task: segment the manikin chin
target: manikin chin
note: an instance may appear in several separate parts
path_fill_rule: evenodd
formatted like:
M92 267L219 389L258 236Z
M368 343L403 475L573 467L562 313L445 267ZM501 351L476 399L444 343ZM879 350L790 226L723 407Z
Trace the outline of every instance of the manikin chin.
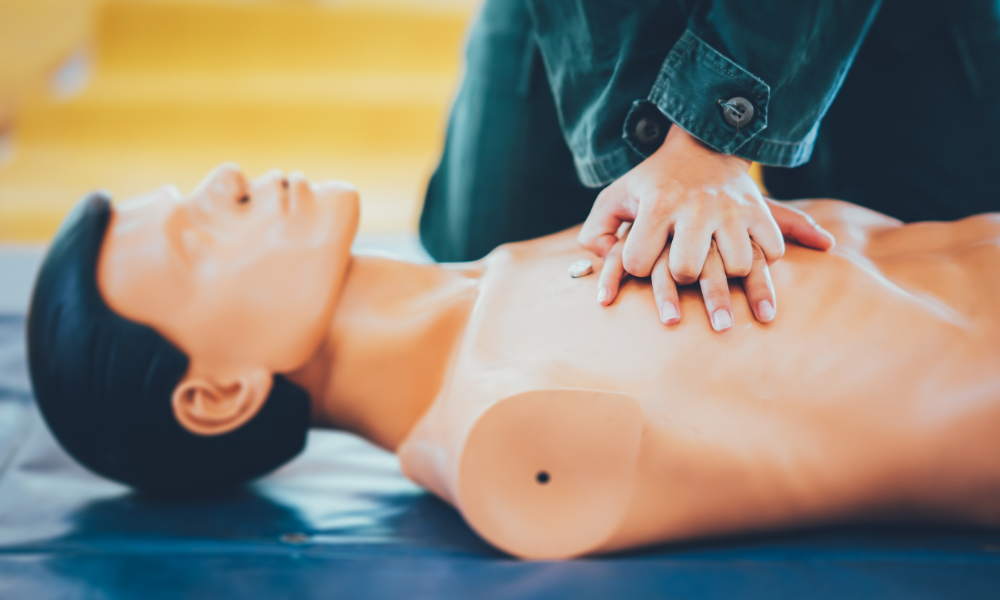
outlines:
M597 276L570 278L565 269L581 257L601 262L577 247L575 230L499 248L478 263L425 266L349 253L358 220L358 195L347 183L310 184L301 176L273 172L251 182L233 165L215 169L189 197L168 187L110 209L93 276L106 307L124 320L147 327L188 360L173 378L148 376L134 387L179 443L221 445L250 430L263 432L252 442L223 451L238 465L241 456L266 451L278 418L267 414L279 383L308 394L308 425L350 430L397 454L406 475L455 506L478 533L503 550L525 558L563 558L693 538L833 522L914 519L1000 524L1000 276L1000 217L987 214L958 222L908 224L832 199L797 203L839 240L836 250L824 253L793 246L771 270L782 313L766 326L753 318L737 282L732 285L735 326L722 334L711 330L698 289L681 289L681 323L662 326L648 281L629 279L609 308L596 303ZM187 465L165 448L130 471L85 455L88 441L60 416L62 392L44 379L69 370L44 345L61 334L47 320L65 318L70 302L49 311L44 272L33 301L32 374L43 411L63 445L93 470L143 488L169 479L185 486ZM70 247L85 218L76 215L53 247ZM123 428L153 426L142 420L117 420ZM93 393L111 394L117 377ZM262 459L256 476L277 465Z

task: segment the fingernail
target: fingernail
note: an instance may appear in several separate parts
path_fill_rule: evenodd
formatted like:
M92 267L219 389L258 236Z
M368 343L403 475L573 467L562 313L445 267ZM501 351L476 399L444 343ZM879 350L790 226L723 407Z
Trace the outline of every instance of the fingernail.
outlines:
M660 313L661 321L665 324L669 324L673 321L679 320L679 313L676 307L672 303L666 302L661 306Z
M728 311L720 309L713 314L712 321L713 328L717 331L722 331L731 327L733 323L732 318Z
M762 300L758 305L757 313L761 321L769 322L775 318L775 311L771 303L766 300Z
M813 225L816 230L832 241L835 241L835 238L832 233L831 233L816 223L815 225Z
M608 288L604 287L599 287L598 299L599 303L603 303L607 300L609 296L609 292Z

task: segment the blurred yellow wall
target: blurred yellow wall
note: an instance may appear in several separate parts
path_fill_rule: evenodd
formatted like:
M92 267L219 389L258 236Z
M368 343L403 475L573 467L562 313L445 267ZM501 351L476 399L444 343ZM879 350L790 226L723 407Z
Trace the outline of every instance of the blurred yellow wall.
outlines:
M0 0L0 131L10 125L17 107L25 102L31 95L45 92L51 75L62 62L74 52L87 46L91 39L95 16L100 0Z
M313 179L343 178L357 184L362 194L362 228L371 232L414 228L425 183L437 159L449 102L459 79L464 31L478 3L474 0L133 0L80 1L2 0L0 81L6 115L15 114L4 161L0 157L0 241L47 240L75 200L94 188L107 188L119 200L170 182L189 190L212 166L228 159L241 163L252 176L271 168L302 170ZM74 82L91 73L79 94L71 95Z

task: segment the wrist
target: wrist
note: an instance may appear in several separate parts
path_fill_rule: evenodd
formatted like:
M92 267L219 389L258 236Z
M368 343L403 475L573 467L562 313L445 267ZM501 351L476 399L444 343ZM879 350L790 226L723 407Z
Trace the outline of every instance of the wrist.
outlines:
M675 153L680 152L687 156L698 156L705 159L713 160L732 168L738 168L743 171L749 171L752 161L736 155L720 153L675 124L671 126L663 143L656 153Z

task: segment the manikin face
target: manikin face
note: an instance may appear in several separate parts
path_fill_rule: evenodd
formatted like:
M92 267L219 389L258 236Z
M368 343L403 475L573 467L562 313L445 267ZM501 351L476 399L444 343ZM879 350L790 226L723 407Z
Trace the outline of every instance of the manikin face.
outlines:
M183 402L210 417L233 408L233 402L244 402L268 393L272 374L290 372L305 363L325 337L350 259L350 246L358 224L358 195L350 185L338 182L311 185L301 176L272 172L250 182L234 164L216 168L188 198L168 187L117 206L103 245L98 266L98 286L108 305L121 316L153 327L190 357L189 374L174 395L175 414ZM191 425L178 413L181 422L198 433L222 433L209 426ZM241 420L247 420L258 407L242 406Z

